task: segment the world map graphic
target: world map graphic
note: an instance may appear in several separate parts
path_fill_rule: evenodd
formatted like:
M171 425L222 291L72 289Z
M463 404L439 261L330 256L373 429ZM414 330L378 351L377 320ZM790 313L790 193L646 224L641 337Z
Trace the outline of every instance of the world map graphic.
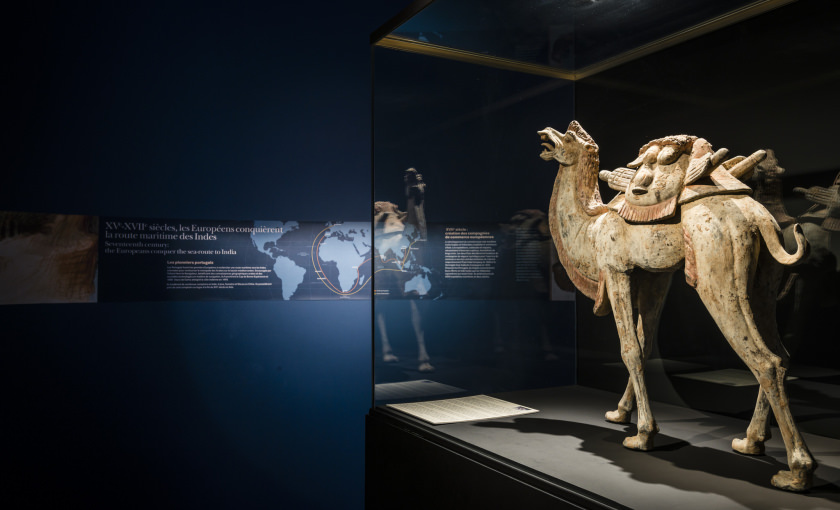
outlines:
M371 260L373 240L370 224L365 222L323 223L288 221L257 221L251 239L256 249L274 259L271 269L282 284L282 300L307 299L323 299L336 298L369 297L368 283L371 279ZM258 227L269 227L275 232L280 229L281 233L261 233Z
M420 232L412 225L406 225L403 230L392 232L385 232L377 231L375 238L375 255L377 281L377 296L383 297L387 296L392 298L407 297L430 297L437 292L433 283L434 271L422 263L419 253L420 247L425 245L425 241L421 240Z

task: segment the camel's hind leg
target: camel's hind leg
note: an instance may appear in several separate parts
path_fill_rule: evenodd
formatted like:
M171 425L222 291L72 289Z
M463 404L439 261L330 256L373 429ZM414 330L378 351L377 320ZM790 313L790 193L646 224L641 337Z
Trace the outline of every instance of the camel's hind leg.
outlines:
M742 298L740 304L741 310L724 311L719 308L710 307L727 339L734 349L758 379L761 389L756 409L745 439L733 441L733 447L738 450L744 449L748 453L763 446L763 442L766 438L768 402L776 417L786 448L789 471L780 471L772 480L773 485L779 488L795 491L807 490L811 486L812 473L816 465L795 424L790 409L784 383L786 371L781 358L769 350L760 337L754 337L751 331L754 327L748 299Z
M775 315L777 286L782 274L781 267L772 261L770 255L765 251L760 254L755 273L752 278L750 298L751 309L762 313L753 315L755 319L757 329L767 348L780 358L781 367L787 370L789 366L789 357L779 338ZM732 448L739 453L751 455L764 454L764 444L771 436L768 420L769 414L772 408L766 394L763 389L759 388L755 408L744 438L735 438L732 442Z
M605 417L606 421L619 424L625 424L630 422L630 416L634 407L635 399L635 395L632 378L628 378L627 385L616 410L606 412ZM647 349L645 349L645 360L647 357Z
M732 441L732 449L740 453L750 455L759 455L765 452L764 444L771 436L768 421L769 413L771 409L770 403L763 389L759 388L758 395L754 412L747 430L745 438L734 438Z
M701 250L697 249L698 293L728 342L757 378L761 389L756 410L745 440L732 444L747 450L758 447L766 430L767 408L765 399L774 412L786 447L789 471L781 471L773 477L772 484L778 488L795 491L807 490L811 484L813 471L816 465L793 420L785 388L785 380L787 357L783 350L775 326L773 304L768 302L774 288L774 266L764 253L759 257L761 243L747 231L740 231L734 221L729 224L720 223L712 226L724 232L724 236L716 236L715 249L701 255ZM704 241L695 238L695 248ZM720 239L728 240L721 244Z
M639 271L633 275L632 299L636 315L636 335L642 349L642 364L646 361L649 356L656 338L662 309L672 280L673 273L648 273ZM628 377L627 386L616 410L606 412L605 419L610 422L623 424L630 422L630 415L634 407L635 397L632 378Z

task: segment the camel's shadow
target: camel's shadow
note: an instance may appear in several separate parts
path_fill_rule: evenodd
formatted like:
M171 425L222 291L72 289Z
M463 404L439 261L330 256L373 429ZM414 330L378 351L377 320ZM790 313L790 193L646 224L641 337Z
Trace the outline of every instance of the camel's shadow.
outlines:
M789 498L804 498L806 508L818 507L840 503L840 487L816 476L812 490L801 494L794 494L770 488L770 478L780 470L787 469L787 465L769 456L748 456L704 446L695 446L684 440L661 434L657 435L655 449L645 452L630 450L622 446L623 438L635 434L636 425L618 426L607 424L599 426L570 421L530 417L521 417L509 422L478 422L473 425L477 427L515 430L527 434L543 434L553 436L569 436L581 439L579 450L602 458L620 469L634 480L643 484L664 485L684 491L718 494L746 507L764 510L789 508ZM756 495L741 484L729 483L730 480L741 481L769 491L770 500L756 504ZM593 473L594 487L605 484L604 473ZM699 472L714 478L704 477L702 482L697 480ZM727 483L713 483L716 478Z

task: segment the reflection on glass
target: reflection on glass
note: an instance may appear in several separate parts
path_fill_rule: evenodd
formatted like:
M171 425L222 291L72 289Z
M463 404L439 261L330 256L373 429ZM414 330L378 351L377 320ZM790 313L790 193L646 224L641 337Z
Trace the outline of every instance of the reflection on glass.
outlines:
M401 211L394 202L378 201L374 203L374 231L375 287L374 294L380 296L419 298L427 296L431 287L430 276L431 270L423 264L422 251L415 246L426 242L428 235L424 210L426 185L421 174L409 167L404 174L406 211ZM426 347L420 311L413 299L403 301L410 309L411 323L417 346L418 372L434 372ZM399 362L399 358L395 355L389 339L386 315L380 309L376 314L376 323L382 345L382 360L387 363Z

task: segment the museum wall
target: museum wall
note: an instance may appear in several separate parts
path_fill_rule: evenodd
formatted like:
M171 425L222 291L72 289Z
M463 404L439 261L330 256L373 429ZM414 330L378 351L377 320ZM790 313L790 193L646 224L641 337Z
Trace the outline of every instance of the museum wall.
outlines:
M79 4L38 2L23 5L6 19L13 35L4 52L7 92L4 96L3 184L0 188L0 210L150 218L368 221L370 213L370 122L369 33L397 12L405 2L378 0L356 4L249 2L144 2L127 7L105 2ZM370 403L370 304L365 301L182 301L0 306L3 388L3 499L18 508L75 505L90 508L359 508L363 507L364 417Z

